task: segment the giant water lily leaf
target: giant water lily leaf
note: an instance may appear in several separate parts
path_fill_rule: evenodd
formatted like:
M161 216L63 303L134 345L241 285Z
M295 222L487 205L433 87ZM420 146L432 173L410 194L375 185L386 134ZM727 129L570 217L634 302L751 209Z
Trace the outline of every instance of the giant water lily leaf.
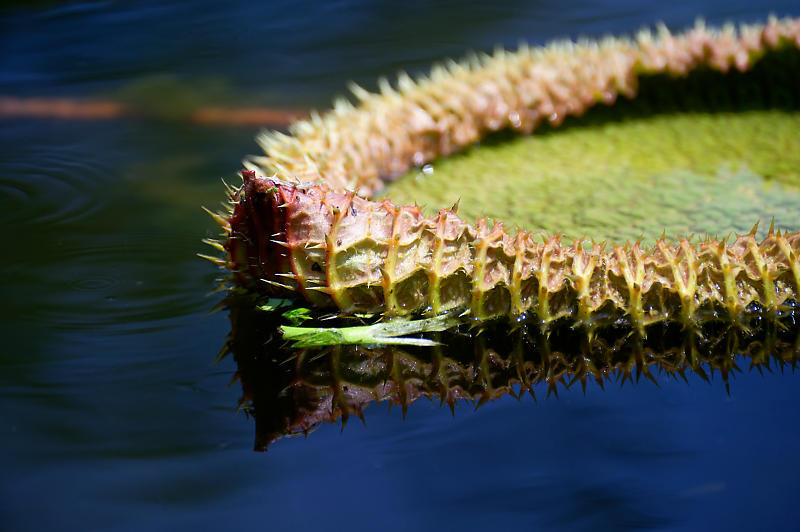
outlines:
M776 226L795 231L800 227L800 112L781 110L753 110L736 113L674 113L602 123L580 123L564 129L477 146L463 153L444 158L393 183L385 192L397 203L424 203L431 214L458 201L459 215L470 221L483 217L501 220L508 226L539 230L545 235L560 231L570 238L588 238L618 242L633 241L643 236L650 243L664 233L672 236L709 234L723 236L731 232L746 233L759 220L765 231L773 218Z
M798 109L800 22L771 20L764 26L707 30L701 24L681 36L640 34L635 41L611 39L600 43L561 44L434 67L429 78L416 80L400 75L396 89L382 81L380 95L353 88L359 107L339 100L331 113L292 126L292 135L268 134L259 137L267 155L247 162L243 186L231 194L231 213L215 217L226 232L227 242L215 245L227 254L218 262L232 270L236 283L269 296L300 296L317 308L336 308L341 315L368 313L385 317L455 312L474 324L498 318L536 323L544 331L561 319L572 320L590 336L622 318L643 336L650 325L675 320L686 330L716 319L739 325L752 306L765 310L769 323L800 299L800 234L798 230ZM424 165L419 175L400 180L389 192L394 202L369 200L387 179L416 165ZM439 214L427 217L418 206L402 205L404 186L408 203L429 203ZM571 239L611 240L609 244L571 243ZM505 132L533 132L533 136L512 139ZM443 208L453 200L463 211ZM486 219L505 219L505 227Z

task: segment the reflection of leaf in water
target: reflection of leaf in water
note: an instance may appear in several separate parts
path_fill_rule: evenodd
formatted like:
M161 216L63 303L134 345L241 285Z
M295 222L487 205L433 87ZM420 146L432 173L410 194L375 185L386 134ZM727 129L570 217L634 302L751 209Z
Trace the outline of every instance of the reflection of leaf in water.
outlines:
M363 410L373 402L389 401L405 409L420 397L437 398L452 409L461 399L480 405L507 395L518 397L523 393L553 395L578 383L584 391L590 381L602 388L609 383L635 383L643 376L655 383L665 379L686 379L689 372L709 381L716 372L728 388L731 376L737 372L794 366L800 359L800 315L797 306L782 315L771 326L751 327L748 331L715 321L694 332L681 331L677 326L659 324L649 327L644 338L622 322L599 331L591 338L565 320L557 325L547 335L525 325L510 331L503 323L487 324L479 331L464 328L422 335L436 343L433 347L339 345L316 348L294 349L281 340L276 330L279 311L271 315L255 309L251 298L227 298L232 330L225 350L238 362L237 376L243 387L242 405L256 420L256 448L261 450L285 435L308 432L322 422L346 422L351 413L363 419ZM748 323L756 325L765 319L760 311L752 310Z

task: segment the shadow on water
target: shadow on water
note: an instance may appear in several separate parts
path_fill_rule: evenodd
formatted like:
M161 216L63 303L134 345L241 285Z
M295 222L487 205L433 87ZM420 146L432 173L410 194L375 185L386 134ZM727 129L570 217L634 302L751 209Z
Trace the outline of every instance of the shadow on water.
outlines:
M255 450L262 451L282 437L307 435L322 423L341 423L342 428L353 415L364 421L364 410L372 403L388 402L402 407L404 419L408 407L420 398L437 399L452 410L465 403L478 407L507 395L520 399L526 392L534 398L576 392L592 383L603 389L609 384L638 383L643 376L657 385L665 379L680 379L688 383L687 374L694 373L708 383L718 375L729 394L732 376L745 371L794 370L800 357L800 307L793 301L773 319L757 306L750 307L741 327L710 320L693 331L682 330L678 323L659 323L648 326L643 337L621 319L597 330L592 336L564 319L545 333L527 323L511 328L505 322L494 322L479 330L463 328L422 335L440 344L432 347L357 345L339 345L315 348L294 349L280 336L281 311L260 311L250 296L234 293L225 300L231 323L231 332L219 356L232 355L238 367L234 378L241 382L243 393L239 407L255 419ZM333 326L328 319L315 326Z

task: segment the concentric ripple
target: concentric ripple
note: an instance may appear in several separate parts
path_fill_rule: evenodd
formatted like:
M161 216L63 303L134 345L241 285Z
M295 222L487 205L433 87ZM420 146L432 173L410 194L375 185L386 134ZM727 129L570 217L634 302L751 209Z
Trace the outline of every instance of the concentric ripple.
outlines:
M49 263L28 266L20 281L37 280L36 292L45 300L27 302L18 298L15 304L17 318L47 326L53 330L72 331L102 331L106 334L122 334L170 327L172 321L209 307L205 291L197 291L198 279L207 274L207 267L193 255L197 245L179 234L158 235L143 231L117 235L94 235L89 243L77 235L68 236L51 254ZM165 257L175 268L163 268Z
M87 153L77 146L34 146L6 145L0 153L0 200L0 222L64 224L84 218L100 209L105 202L101 191L112 175L111 169L98 166L98 158Z

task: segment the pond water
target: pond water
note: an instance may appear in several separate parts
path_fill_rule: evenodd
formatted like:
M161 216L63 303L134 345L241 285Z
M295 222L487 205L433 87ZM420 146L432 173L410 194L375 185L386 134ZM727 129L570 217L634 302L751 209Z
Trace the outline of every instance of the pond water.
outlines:
M494 7L485 2L348 2L20 2L0 8L0 98L67 98L123 102L140 110L136 116L89 120L0 116L0 215L4 236L0 373L0 524L3 530L90 529L134 530L267 528L272 529L482 529L510 526L542 530L657 529L793 530L800 528L799 377L790 368L740 372L732 380L729 394L718 375L708 384L696 375L631 385L561 389L558 398L537 392L538 402L505 396L478 409L464 403L454 410L423 400L403 410L374 404L365 409L366 423L324 424L306 438L278 440L266 454L253 452L254 421L236 410L242 393L232 356L212 364L231 328L227 312L208 313L224 296L211 292L221 272L195 255L218 230L200 206L216 207L244 154L256 152L256 125L201 125L184 119L195 106L254 106L284 109L322 108L352 80L372 89L375 78L404 69L417 73L437 59L519 42L543 43L556 37L629 33L660 20L680 30L702 15L711 23L763 20L769 14L800 16L797 2L607 2L512 2Z

